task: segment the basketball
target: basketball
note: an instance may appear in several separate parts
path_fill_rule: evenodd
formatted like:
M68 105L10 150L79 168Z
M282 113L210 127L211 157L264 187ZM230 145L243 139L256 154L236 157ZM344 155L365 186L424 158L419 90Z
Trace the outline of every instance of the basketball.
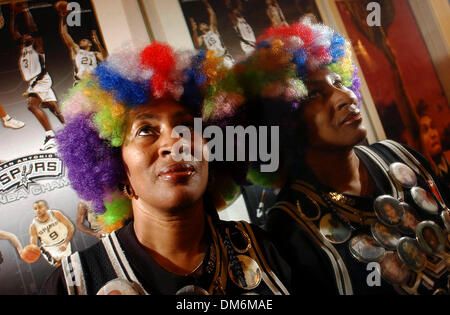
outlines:
M26 246L25 247L20 255L22 260L28 263L33 263L38 260L41 254L40 248L35 245L31 244L30 244Z
M55 9L59 12L66 13L67 11L68 2L64 1L59 1L55 3Z

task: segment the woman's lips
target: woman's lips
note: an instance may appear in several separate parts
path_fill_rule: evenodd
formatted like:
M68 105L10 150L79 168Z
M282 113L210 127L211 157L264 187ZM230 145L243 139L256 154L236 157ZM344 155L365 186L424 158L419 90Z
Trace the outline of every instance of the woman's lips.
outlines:
M362 120L362 117L360 113L360 110L356 110L348 114L345 118L341 123L341 125L350 125L356 122L358 122Z
M163 180L170 181L174 181L176 182L186 180L190 177L195 173L195 169L191 164L185 163L176 163L178 164L173 164L168 166L161 169L158 175L159 178Z
M442 150L442 146L440 141L439 140L437 141L433 141L430 146L431 148L437 150L435 151L440 151Z

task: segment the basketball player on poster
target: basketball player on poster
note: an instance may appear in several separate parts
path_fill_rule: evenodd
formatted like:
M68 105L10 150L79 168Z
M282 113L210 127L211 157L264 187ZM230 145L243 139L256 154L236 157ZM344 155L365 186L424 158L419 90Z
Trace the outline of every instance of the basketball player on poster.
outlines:
M234 9L231 4L231 0L224 0L227 7L231 12L229 13L229 17L233 25L233 27L237 34L240 40L240 45L245 54L247 55L251 54L254 50L255 45L256 41L255 35L251 26L247 22L242 13L243 11L241 0L236 0L236 6Z
M15 129L19 129L25 126L25 123L21 121L15 119L7 114L3 107L2 107L0 103L0 117L4 126L4 127L9 128ZM1 30L4 26L5 22L2 11L0 4L0 28Z
M35 262L39 258L41 253L39 247L36 246L31 244L28 245L23 248L21 243L17 236L14 234L6 231L0 230L0 240L8 240L15 248L18 254L23 261L27 263L31 263Z
M100 239L108 235L102 231L102 225L99 221L98 215L94 211L93 207L91 203L86 201L80 201L78 205L77 214L76 226L79 231ZM87 221L89 226L85 226L84 222Z
M74 67L74 85L78 82L85 73L92 73L98 63L106 59L107 53L101 44L95 30L91 30L91 37L92 41L86 38L80 40L77 45L68 31L66 19L68 13L67 8L68 3L65 1L59 1L55 4L55 8L59 13L59 30L63 41L69 50ZM92 51L93 44L95 45L98 51Z
M284 26L288 26L288 24L280 7L277 1L278 0L266 0L266 4L267 8L266 7L266 12L271 22L272 26L273 27Z
M14 234L6 231L0 230L0 240L7 240L11 242L11 243L16 249L19 255L20 256L23 250L23 248L17 236Z
M24 81L28 83L29 87L23 95L27 98L28 104L28 108L40 122L45 131L45 139L43 144L40 148L41 151L48 150L56 146L54 134L47 116L43 109L47 108L58 118L61 123L64 123L64 119L59 109L56 97L52 89L52 80L46 69L42 37L38 33L38 29L28 8L26 3L11 4L11 12L10 29L14 38L20 45L19 67ZM21 35L15 22L15 17L20 13L24 14L29 33Z
M193 18L189 18L191 26L193 35L193 40L196 47L199 48L205 45L207 49L215 52L215 56L218 57L224 56L224 62L227 67L231 68L235 62L232 56L228 53L227 49L223 45L221 37L218 31L216 14L210 5L206 0L201 0L205 6L207 10L209 17L209 25L203 22L197 27L197 25L197 24ZM197 28L198 28L203 35L198 36Z
M30 242L32 245L39 246L43 255L50 265L56 267L61 264L61 259L72 254L70 242L73 236L75 228L71 222L58 210L49 210L46 200L38 200L33 205L35 216L30 226Z
M5 128L19 129L25 126L25 123L21 121L17 120L12 117L8 115L0 103L0 117Z

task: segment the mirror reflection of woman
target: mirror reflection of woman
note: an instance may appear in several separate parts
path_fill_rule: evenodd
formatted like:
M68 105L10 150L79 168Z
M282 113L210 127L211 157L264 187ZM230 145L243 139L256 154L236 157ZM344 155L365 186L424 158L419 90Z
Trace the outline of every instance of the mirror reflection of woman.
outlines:
M363 146L367 136L360 107L359 80L350 42L330 27L306 19L286 27L269 28L258 38L255 52L237 69L242 75L242 82L247 100L244 105L256 125L280 125L280 168L276 174L259 173L252 166L247 176L253 184L268 188L281 188L274 206L268 211L265 227L273 238L276 245L291 265L298 265L308 252L309 276L320 275L328 285L318 286L315 291L346 295L385 294L432 294L437 290L447 287L447 273L433 277L434 287L430 289L421 284L426 278L419 278L420 286L410 288L406 282L392 283L382 280L380 286L370 286L367 282L367 264L361 262L349 251L349 244L358 240L357 236L364 235L374 241L370 229L371 225L379 221L374 210L374 201L383 196L408 202L420 216L419 221L430 219L442 225L441 217L435 215L431 217L420 204L412 204L412 190L397 184L388 167L395 163L411 164L411 169L425 170L429 175L417 174L417 186L431 194L439 191L445 200L450 195L445 186L441 185L426 159L414 150L398 143L385 141ZM338 242L328 237L327 231L321 227L329 215L338 221L349 235L346 242ZM303 293L301 283L305 277L294 272L292 290L293 294ZM439 206L439 213L447 207L444 199ZM398 219L391 223L400 224L402 220Z
M67 126L57 134L59 151L68 169L68 175L73 187L83 200L91 201L102 222L104 232L110 233L91 248L74 254L63 262L63 266L51 275L43 289L46 294L187 294L289 294L285 285L289 279L290 269L261 230L244 223L220 221L214 201L225 201L213 184L221 179L212 179L215 175L206 158L205 141L197 143L193 133L194 117L202 115L204 96L217 88L226 72L222 59L215 57L213 52L175 52L170 46L155 42L141 51L125 50L112 55L97 67L94 74L84 77L70 92L63 106L68 118ZM182 140L174 136L176 126L186 126L192 133L190 142L186 140L180 148L174 145ZM251 288L248 276L264 274L268 276L253 279ZM203 159L194 160L197 151ZM183 160L174 159L176 154L181 154ZM245 261L253 261L257 264L246 265ZM220 105L214 110L220 114Z

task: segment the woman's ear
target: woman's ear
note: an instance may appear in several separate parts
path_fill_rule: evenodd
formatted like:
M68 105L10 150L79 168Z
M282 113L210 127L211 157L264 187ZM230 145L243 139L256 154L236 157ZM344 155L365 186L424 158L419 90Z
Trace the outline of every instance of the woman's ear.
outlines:
M123 183L121 184L122 188L121 190L126 197L131 200L134 198L134 199L138 199L138 197L135 193L134 190L129 182L127 180L127 183Z

